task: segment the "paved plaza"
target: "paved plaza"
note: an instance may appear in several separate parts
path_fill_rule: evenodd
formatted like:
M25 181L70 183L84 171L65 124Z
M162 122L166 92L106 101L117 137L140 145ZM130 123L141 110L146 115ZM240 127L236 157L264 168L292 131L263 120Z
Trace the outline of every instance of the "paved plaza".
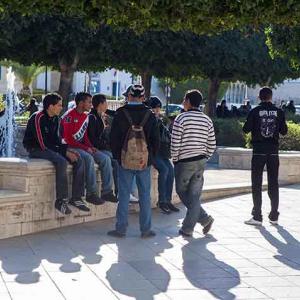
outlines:
M248 218L251 207L251 195L243 195L210 202L205 204L206 209L215 217L215 223L210 235L206 237L202 235L200 225L196 230L193 238L181 238L177 233L185 210L168 216L164 215L155 210L153 214L153 226L157 233L155 238L144 240L140 239L139 235L137 215L131 215L127 239L117 239L106 236L106 232L113 227L114 221L108 220L84 224L0 241L1 280L0 285L0 299L26 300L43 299L55 300L66 299L70 300L149 299L195 299L199 300L214 299L300 299L300 223L299 186L292 186L281 189L281 208L280 227L270 226L266 219L263 227L257 228L244 225L243 221ZM264 192L265 216L269 207L269 202Z

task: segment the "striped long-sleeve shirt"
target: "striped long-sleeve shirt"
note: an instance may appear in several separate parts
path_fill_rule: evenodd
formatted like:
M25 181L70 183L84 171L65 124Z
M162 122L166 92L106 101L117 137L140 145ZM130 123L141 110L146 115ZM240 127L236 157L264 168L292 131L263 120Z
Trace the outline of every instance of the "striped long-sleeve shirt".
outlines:
M213 123L212 123L211 119L202 112L196 109L192 109L177 116L174 122L172 132L171 149L171 153L173 161L176 162L183 160L187 160L199 157L204 156L208 158L214 153L216 147L216 143Z

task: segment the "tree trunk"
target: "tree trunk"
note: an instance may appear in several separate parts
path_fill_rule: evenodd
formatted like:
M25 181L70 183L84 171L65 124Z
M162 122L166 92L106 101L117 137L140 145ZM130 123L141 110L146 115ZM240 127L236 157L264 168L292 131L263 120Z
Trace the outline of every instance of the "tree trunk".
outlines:
M143 72L142 72L141 76L142 80L142 85L144 86L145 90L145 100L149 99L149 98L151 94L151 87L152 75L147 71Z
M63 100L63 105L64 109L67 109L68 105L69 96L72 91L72 87L74 74L77 68L79 60L79 56L78 58L77 54L74 58L72 63L67 63L63 60L59 60L60 74L61 72L59 87L59 94L62 96Z
M216 108L218 92L220 87L221 81L217 78L213 78L215 79L209 79L209 81L208 100L206 106L206 113L207 113L209 117L215 117L216 113Z

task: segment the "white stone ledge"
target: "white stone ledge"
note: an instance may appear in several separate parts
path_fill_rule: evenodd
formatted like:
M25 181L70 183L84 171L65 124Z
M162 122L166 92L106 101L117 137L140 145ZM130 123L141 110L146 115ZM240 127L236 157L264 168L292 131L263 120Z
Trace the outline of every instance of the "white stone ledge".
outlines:
M252 149L238 148L218 148L219 160L219 167L225 169L238 169L251 170ZM300 183L300 152L294 151L280 151L279 154L280 163L279 174L279 183L282 185L289 184Z

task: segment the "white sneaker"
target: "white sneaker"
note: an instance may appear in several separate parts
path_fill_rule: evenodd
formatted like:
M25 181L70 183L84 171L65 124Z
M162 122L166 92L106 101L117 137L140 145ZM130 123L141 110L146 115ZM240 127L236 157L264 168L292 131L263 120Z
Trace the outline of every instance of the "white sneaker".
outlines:
M130 196L130 203L138 203L139 201L139 199L133 195L131 193Z
M278 225L278 220L274 221L273 221L269 219L270 224L274 225Z
M244 223L248 225L261 226L262 225L262 221L258 221L253 218L251 218L251 219L244 222Z

